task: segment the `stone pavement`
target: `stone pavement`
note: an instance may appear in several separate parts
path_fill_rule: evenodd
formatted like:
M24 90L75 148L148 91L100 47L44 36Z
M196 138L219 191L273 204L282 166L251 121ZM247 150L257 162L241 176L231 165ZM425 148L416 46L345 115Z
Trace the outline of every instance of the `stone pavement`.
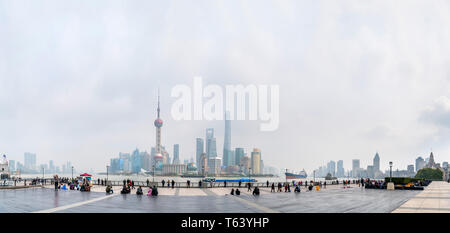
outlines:
M430 185L426 187L424 191L420 192L398 208L393 211L393 213L450 213L450 183L442 181L433 181Z
M366 189L356 186L344 189L343 186L330 186L319 191L308 191L303 187L301 193L288 192L270 193L270 188L261 188L261 196L253 196L243 186L240 197L229 195L231 188L206 188L202 189L196 188L159 188L159 197L137 196L134 189L131 194L121 195L119 186L114 187L114 195L106 194L104 186L94 186L91 192L82 192L70 190L61 190L55 191L51 185L47 188L41 188L6 190L0 190L0 212L10 213L15 212L24 213L28 212L53 213L136 213L345 213L349 212L358 213L370 212L375 213L389 213L396 209L411 198L423 191L399 190L391 191ZM147 188L143 188L145 193Z

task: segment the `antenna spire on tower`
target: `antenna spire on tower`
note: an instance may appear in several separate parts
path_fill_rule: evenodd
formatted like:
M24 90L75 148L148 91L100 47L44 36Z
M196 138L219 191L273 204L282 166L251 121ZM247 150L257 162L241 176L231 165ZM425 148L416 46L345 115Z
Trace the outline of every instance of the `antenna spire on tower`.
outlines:
M158 119L160 116L160 100L159 87L158 90L158 102L157 115Z

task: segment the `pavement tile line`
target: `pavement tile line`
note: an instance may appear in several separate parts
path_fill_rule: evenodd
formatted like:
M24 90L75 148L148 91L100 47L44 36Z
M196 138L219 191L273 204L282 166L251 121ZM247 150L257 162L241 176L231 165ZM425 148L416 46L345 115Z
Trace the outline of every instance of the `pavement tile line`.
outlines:
M279 213L281 212L262 206L252 202L236 196L233 196L235 200L236 200L242 203L246 204L250 206L258 209L264 212L265 213Z
M59 211L65 210L71 208L78 207L87 204L103 200L119 195L120 194L110 194L110 195L102 197L89 200L72 204L62 206L54 208L43 210L32 212L33 213L53 213Z

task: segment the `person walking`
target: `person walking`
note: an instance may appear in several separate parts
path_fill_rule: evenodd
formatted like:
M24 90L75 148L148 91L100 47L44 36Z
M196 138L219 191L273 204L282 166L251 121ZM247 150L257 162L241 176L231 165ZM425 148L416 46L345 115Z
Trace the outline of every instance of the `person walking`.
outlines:
M149 187L149 179L146 180L147 187Z
M164 187L165 183L165 180L161 180L163 181L160 183L162 183L162 187Z
M271 190L271 192L275 192L275 187L274 183L272 183Z
M269 181L267 179L266 186L269 187Z
M176 181L172 180L172 190L174 188L175 182Z

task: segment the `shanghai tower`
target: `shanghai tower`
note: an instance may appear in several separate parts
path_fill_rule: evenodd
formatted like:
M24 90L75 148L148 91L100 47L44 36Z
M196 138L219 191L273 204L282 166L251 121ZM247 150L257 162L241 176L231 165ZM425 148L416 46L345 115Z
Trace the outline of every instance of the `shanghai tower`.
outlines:
M231 128L230 113L227 111L225 115L225 132L224 141L223 160L223 165L227 167L233 165L233 161L231 147Z

